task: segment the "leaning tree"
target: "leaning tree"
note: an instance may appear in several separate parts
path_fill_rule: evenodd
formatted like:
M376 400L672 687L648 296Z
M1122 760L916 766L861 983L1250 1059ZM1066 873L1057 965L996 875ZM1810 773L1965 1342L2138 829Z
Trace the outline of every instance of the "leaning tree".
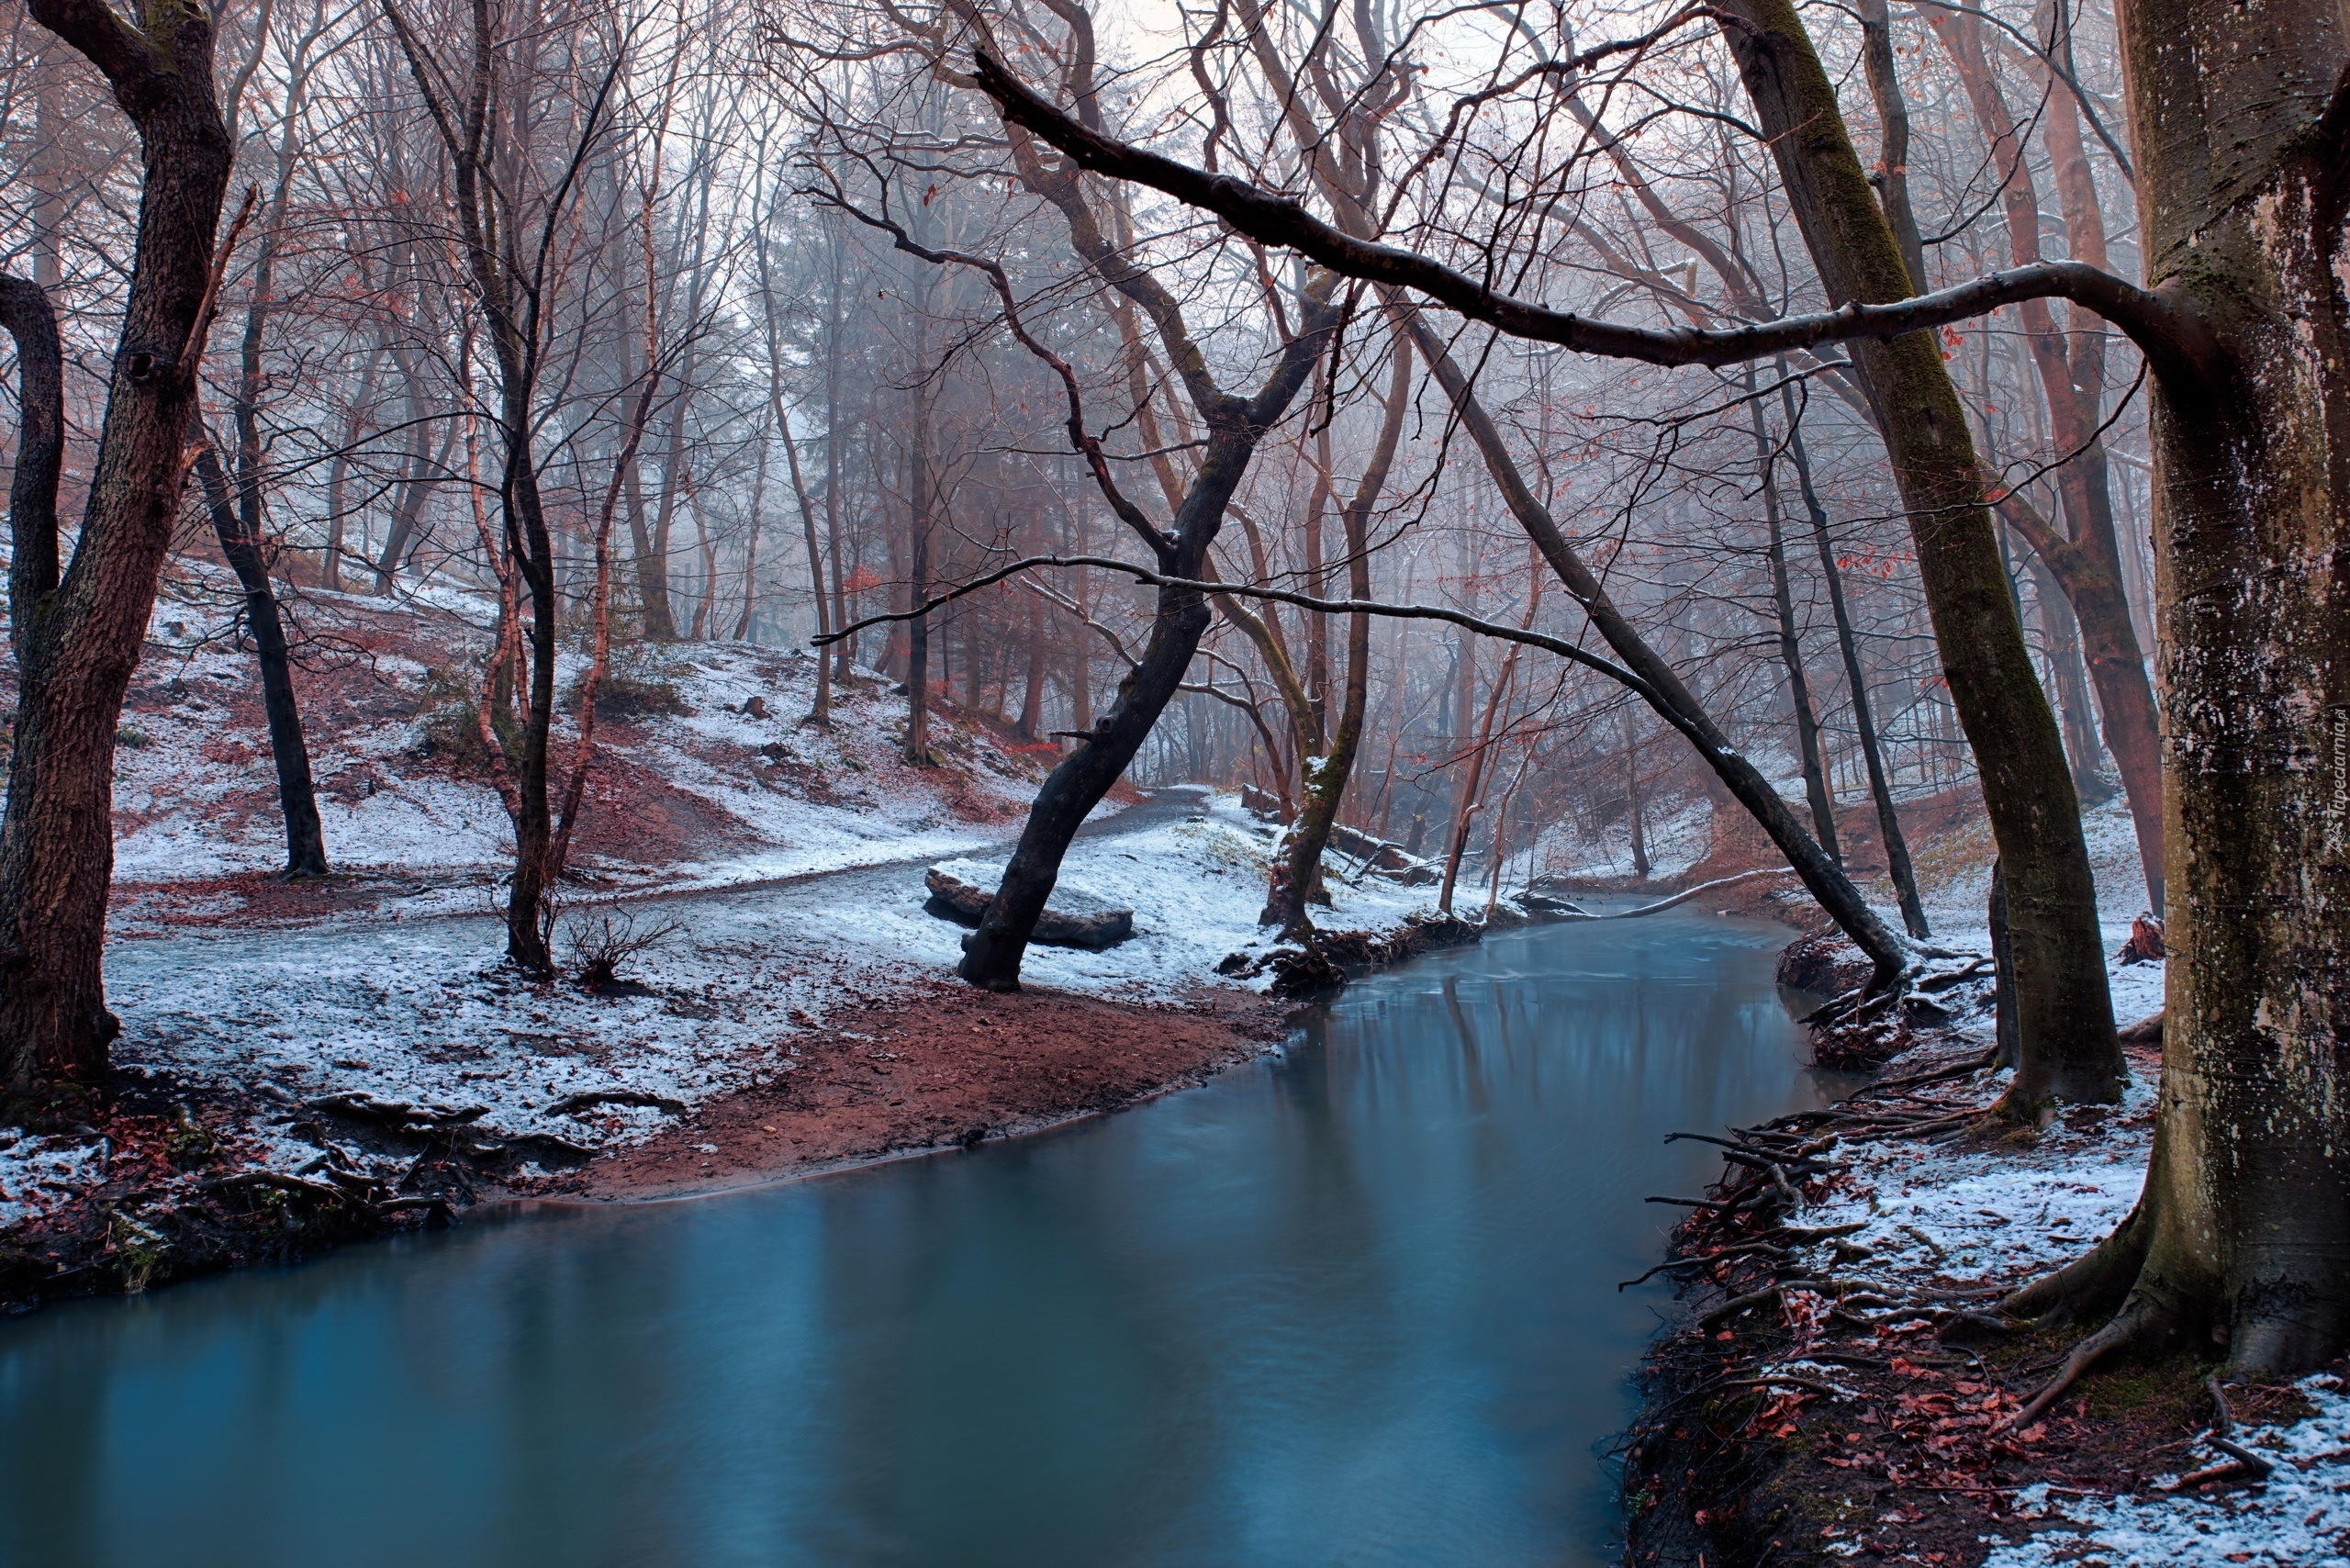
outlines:
M1499 235L1469 273L1380 240L1337 180L1313 181L1335 221L1325 221L1297 199L1126 144L1047 102L983 47L975 51L974 77L1011 126L1051 142L1084 169L1155 186L1218 216L1250 239L1297 250L1337 272L1426 295L1448 308L1510 333L1602 356L1666 365L1729 364L1831 342L1847 342L1907 511L1944 672L1982 772L1984 799L2007 873L2022 1058L2010 1105L2024 1114L2045 1099L2116 1100L2123 1070L2106 989L2094 884L2062 739L2032 665L1983 493L1979 465L1955 391L1928 329L2070 288L2106 308L2160 314L2163 307L2124 283L2076 263L2022 269L1932 296L1911 297L1908 271L1841 120L1832 84L1794 10L1776 0L1753 0L1735 12L1688 9L1641 39L1600 45L1523 73L1520 81L1573 80L1599 60L1649 47L1700 15L1718 20L1776 163L1782 187L1836 311L1745 327L1653 329L1588 319L1505 294L1493 281ZM1742 799L1764 823L1785 819L1773 835L1825 904L1843 879L1759 777ZM1595 605L1530 515L1520 516L1578 599ZM1460 116L1506 89L1465 97L1419 162L1438 162ZM1877 924L1863 907L1839 924L1866 930ZM1422 342L1441 381L1447 363Z

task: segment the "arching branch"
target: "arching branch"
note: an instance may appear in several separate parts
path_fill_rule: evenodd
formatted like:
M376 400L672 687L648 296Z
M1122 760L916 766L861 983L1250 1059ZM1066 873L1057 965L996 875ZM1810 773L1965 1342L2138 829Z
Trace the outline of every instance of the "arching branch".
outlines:
M1300 201L1225 174L1211 174L1084 127L1052 106L983 50L976 54L975 80L998 104L1002 118L1058 148L1078 165L1098 174L1150 186L1218 217L1252 240L1293 250L1337 274L1414 289L1463 316L1487 323L1510 335L1602 356L1666 365L1724 365L1837 342L1894 338L1975 318L2029 298L2064 297L2102 316L2132 338L2161 377L2177 388L2209 375L2224 356L2207 325L2170 299L2081 263L2044 263L1988 274L1957 286L1889 304L1848 304L1837 309L1728 329L1656 329L1587 319L1495 292L1480 280L1417 252L1352 236L1312 215Z

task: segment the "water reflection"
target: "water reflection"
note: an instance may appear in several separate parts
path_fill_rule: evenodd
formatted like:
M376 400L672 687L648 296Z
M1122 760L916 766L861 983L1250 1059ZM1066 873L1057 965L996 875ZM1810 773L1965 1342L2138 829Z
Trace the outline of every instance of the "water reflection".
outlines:
M704 1203L462 1229L116 1303L84 1304L0 1325L0 1564L1519 1564L1608 1562L1616 1515L1599 1446L1629 1415L1627 1382L1662 1294L1614 1287L1651 1262L1667 1214L1639 1201L1702 1181L1709 1161L1662 1133L1751 1119L1813 1100L1772 986L1769 932L1693 917L1513 935L1362 983L1306 1024L1286 1056L1133 1113L1038 1139Z

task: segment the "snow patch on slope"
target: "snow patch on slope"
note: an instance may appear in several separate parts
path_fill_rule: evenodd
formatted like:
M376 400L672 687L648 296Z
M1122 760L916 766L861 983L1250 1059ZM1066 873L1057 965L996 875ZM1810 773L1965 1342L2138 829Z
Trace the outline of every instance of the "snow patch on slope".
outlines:
M2174 1568L2232 1568L2243 1563L2289 1564L2297 1568L2350 1568L2350 1404L2336 1379L2321 1373L2296 1385L2318 1413L2293 1424L2243 1428L2236 1439L2276 1466L2266 1482L2246 1491L2207 1498L2192 1495L2076 1498L2054 1495L2043 1483L2018 1494L2018 1512L2026 1518L2059 1521L2020 1542L1996 1545L1984 1568L2085 1568L2092 1564L2165 1564ZM2224 1455L2199 1447L2195 1466L2223 1462Z

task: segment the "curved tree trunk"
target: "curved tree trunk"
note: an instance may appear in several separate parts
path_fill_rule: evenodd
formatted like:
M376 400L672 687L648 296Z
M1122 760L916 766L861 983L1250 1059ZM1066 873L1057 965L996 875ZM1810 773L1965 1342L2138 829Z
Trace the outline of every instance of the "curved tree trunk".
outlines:
M1873 962L1875 984L1889 984L1908 964L1908 951L1902 940L1888 929L1841 868L1804 828L1799 818L1753 765L1734 748L1671 666L1640 635L1526 484L1499 431L1446 348L1420 315L1410 314L1412 338L1453 403L1509 508L1561 582L1584 610L1606 644L1654 694L1651 703L1662 717L1694 742L1709 767L1772 839L1825 912ZM1644 842L1635 858L1646 859Z
M82 527L70 568L60 577L55 498L62 425L55 321L46 295L13 280L0 292L28 394L25 441L12 490L11 633L19 666L19 704L0 841L0 1083L20 1092L39 1079L97 1077L120 1025L105 1006L101 964L112 858L111 769L121 704L140 650L185 479L185 444L210 311L213 245L233 152L214 91L210 12L194 6L148 8L136 27L97 0L28 0L31 17L92 61L140 134L143 178L130 287Z
M1115 700L1040 789L1007 870L979 927L966 937L958 972L968 982L991 990L1016 990L1024 949L1058 878L1060 862L1081 823L1128 766L1180 686L1212 618L1205 599L1195 590L1161 588L1146 651L1117 688ZM1162 569L1169 576L1198 579L1227 506L1264 434L1281 418L1317 362L1336 320L1326 279L1302 308L1299 330L1262 389L1248 402L1225 395L1211 420L1210 438L1175 519Z

